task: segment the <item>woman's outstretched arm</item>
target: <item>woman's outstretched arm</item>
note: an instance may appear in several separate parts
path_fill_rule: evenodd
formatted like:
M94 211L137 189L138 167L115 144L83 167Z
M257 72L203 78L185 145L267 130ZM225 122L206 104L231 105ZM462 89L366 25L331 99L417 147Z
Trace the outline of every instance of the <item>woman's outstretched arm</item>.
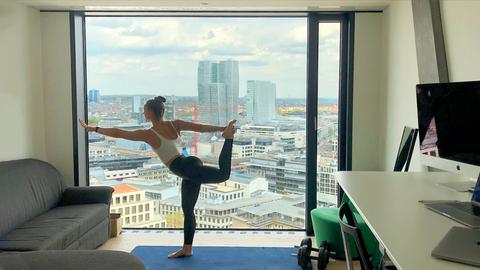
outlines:
M127 131L116 128L102 128L93 126L89 126L84 120L80 119L79 120L80 124L84 127L87 132L91 132L93 131L101 134L107 136L117 138L122 138L127 140L136 141L146 141L146 135L144 130Z
M215 126L211 125L201 124L179 120L174 120L173 123L175 126L178 132L182 131L183 130L187 131L204 132L223 132L226 127L227 126Z

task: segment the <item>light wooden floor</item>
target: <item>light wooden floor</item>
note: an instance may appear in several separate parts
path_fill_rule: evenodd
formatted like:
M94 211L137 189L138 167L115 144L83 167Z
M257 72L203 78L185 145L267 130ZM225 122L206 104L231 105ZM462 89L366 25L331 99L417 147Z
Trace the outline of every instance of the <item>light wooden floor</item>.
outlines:
M302 232L285 232L245 231L197 231L194 244L197 246L250 246L273 247L292 247L299 244L306 235ZM98 249L109 250L119 250L129 252L135 247L140 245L147 246L178 246L183 241L183 234L179 231L145 230L124 230L121 235L108 241ZM331 261L328 265L327 270L343 270L347 268L344 261Z

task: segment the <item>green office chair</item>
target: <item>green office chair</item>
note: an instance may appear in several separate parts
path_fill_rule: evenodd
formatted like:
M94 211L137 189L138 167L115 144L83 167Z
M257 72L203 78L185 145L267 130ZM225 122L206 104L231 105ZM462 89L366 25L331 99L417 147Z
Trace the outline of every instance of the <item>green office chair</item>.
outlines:
M345 254L340 226L338 220L339 208L317 208L311 211L311 215L316 243L319 248L313 250L310 237L303 240L297 255L298 259L298 264L304 269L308 267L308 263L312 257L310 255L311 250L318 251L318 257L313 258L318 260L318 269L323 270L326 268L330 255L336 259L345 260ZM350 201L348 197L344 194L341 199L341 204L348 203L358 223L359 230L361 231L365 241L365 245L369 255L372 256L372 263L377 266L381 264L382 256L378 250L379 244L363 219ZM413 151L418 130L410 127L405 127L404 129L395 164L394 171L408 171L409 165ZM357 252L355 248L351 248L351 257L358 258Z
M363 237L363 233L360 229L356 218L348 203L345 203L340 206L339 211L339 215L338 220L340 225L343 238L343 244L346 255L347 269L350 270L354 270L353 262L352 257L352 251L357 252L360 260L361 270L373 270L375 269L374 265L371 260L366 247L364 238ZM391 270L396 270L396 268L392 262L387 261L382 265L381 265L380 269ZM352 250L352 244L355 248Z

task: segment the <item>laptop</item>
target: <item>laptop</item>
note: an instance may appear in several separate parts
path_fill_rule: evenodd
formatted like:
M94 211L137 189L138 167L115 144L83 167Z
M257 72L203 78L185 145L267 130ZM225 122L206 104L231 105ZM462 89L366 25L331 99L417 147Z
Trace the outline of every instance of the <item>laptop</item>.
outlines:
M453 226L431 253L433 257L445 260L467 264L476 266L480 266L480 230L476 230L468 228Z
M427 208L433 211L452 219L469 227L474 228L480 228L480 175L474 189L471 201L467 202L457 201L422 201Z

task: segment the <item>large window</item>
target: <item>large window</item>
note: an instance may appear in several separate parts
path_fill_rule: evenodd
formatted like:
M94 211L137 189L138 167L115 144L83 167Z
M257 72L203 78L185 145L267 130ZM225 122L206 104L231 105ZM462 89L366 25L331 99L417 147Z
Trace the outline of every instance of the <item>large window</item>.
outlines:
M167 98L165 118L199 122L216 125L224 125L232 118L237 119L239 129L235 138L232 157L233 169L229 181L217 185L202 185L199 199L195 209L198 228L304 229L307 223L307 151L317 152L316 202L321 206L336 206L337 190L332 174L338 167L340 51L340 22L320 23L318 34L318 58L317 148L307 149L307 17L87 17L85 18L86 84L89 123L105 127L115 127L130 130L151 128L143 116L143 103L158 94ZM171 173L158 159L147 144L106 137L91 132L88 137L88 172L90 185L112 185L115 189L112 212L121 213L125 228L181 228L183 224L179 186L181 179ZM181 132L189 154L198 156L207 164L215 166L223 141L220 133L205 133Z

